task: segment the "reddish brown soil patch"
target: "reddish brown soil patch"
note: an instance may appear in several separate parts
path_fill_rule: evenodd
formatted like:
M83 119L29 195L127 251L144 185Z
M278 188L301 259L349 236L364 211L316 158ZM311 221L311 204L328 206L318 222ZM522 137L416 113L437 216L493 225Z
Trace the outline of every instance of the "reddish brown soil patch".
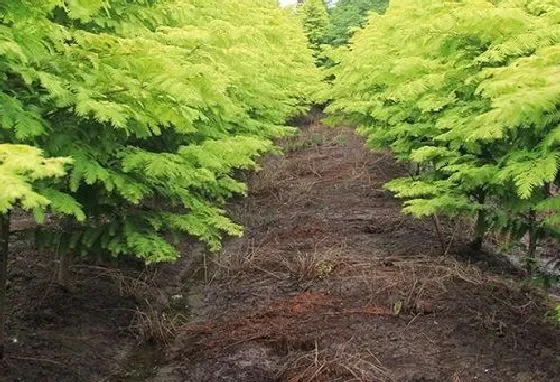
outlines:
M263 161L264 170L250 178L250 198L231 206L236 218L248 227L245 238L227 241L222 253L215 258L208 284L200 286L201 295L193 305L193 323L180 329L180 335L168 351L167 360L153 381L241 381L254 382L277 381L301 382L306 381L551 381L560 379L560 331L544 318L549 308L538 294L522 288L515 274L508 274L510 268L492 267L493 273L470 264L473 257L463 251L459 233L445 258L441 255L441 247L431 221L420 221L400 215L398 203L382 190L383 183L405 171L383 153L369 153L363 147L363 142L347 129L328 129L316 123L308 128L300 138L285 141L287 157L273 157Z

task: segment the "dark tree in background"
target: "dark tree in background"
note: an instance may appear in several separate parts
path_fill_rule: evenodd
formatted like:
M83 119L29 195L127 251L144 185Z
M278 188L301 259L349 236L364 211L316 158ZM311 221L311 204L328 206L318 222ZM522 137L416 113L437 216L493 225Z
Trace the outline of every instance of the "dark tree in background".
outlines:
M370 12L384 13L388 6L390 0L340 0L330 9L331 19L330 29L327 34L325 42L337 46L343 45L348 43L355 29L363 26L367 21L367 17Z

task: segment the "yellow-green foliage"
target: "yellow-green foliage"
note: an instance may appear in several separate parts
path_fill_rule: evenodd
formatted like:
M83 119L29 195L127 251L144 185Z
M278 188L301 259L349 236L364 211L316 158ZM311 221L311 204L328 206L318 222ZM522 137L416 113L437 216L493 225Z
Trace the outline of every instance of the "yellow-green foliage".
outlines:
M47 178L54 178L63 176L65 173L65 164L71 163L70 158L51 158L47 159L43 157L41 151L37 148L25 145L7 144L0 144L0 183L2 186L0 189L0 214L8 213L17 203L21 208L28 210L35 210L39 211L47 206L50 202L50 200L33 187L34 183Z
M5 142L24 143L39 146L47 155L71 157L74 162L68 182L51 188L50 195L58 201L58 210L72 213L72 206L80 206L89 219L61 237L49 236L47 242L55 242L68 250L108 249L114 254L133 254L150 262L174 259L178 254L171 242L163 237L166 232L187 233L203 240L216 250L223 233L238 235L241 228L225 217L221 207L228 196L245 192L245 186L231 177L235 169L253 169L255 157L270 150L272 138L289 132L284 120L304 111L319 80L302 28L294 15L277 7L275 1L229 0L92 0L3 0L0 4L0 139Z
M356 123L360 131L367 135L370 147L389 147L399 159L416 162L421 170L418 174L392 182L386 187L407 200L405 210L415 215L479 213L479 224L514 228L520 234L536 223L532 211L546 209L549 222L560 210L560 203L547 192L549 183L558 183L560 103L560 0L511 0L407 1L392 1L386 15L373 15L366 28L355 35L349 49L340 49L333 58L340 63L332 70L336 78L329 112L336 117ZM555 228L540 221L539 230Z

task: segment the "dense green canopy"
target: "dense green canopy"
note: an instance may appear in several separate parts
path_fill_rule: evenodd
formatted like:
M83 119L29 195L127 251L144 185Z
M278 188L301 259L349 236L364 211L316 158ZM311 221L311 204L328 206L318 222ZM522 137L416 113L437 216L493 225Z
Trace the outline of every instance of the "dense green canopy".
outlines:
M5 0L0 3L0 140L5 143L26 144L40 148L48 156L71 157L73 162L68 181L39 190L59 212L88 217L85 222L59 237L50 235L48 239L67 249L105 248L114 254L133 254L150 262L174 259L178 254L164 232L184 232L204 240L213 248L218 248L222 233L239 234L241 229L224 216L221 206L231 195L245 192L245 186L232 178L232 170L254 168L254 157L273 148L270 139L289 131L284 125L286 118L302 111L319 81L298 20L289 11L278 9L275 1L227 0L95 0Z
M560 199L551 189L553 183L558 184L560 113L560 4L559 0L447 1L426 1L393 1L386 15L371 17L368 26L353 37L350 50L341 49L334 59L341 63L332 70L336 80L331 95L333 101L328 111L339 118L357 123L373 148L389 147L399 159L415 162L419 170L414 175L391 182L388 188L407 200L405 210L419 217L441 213L452 214L478 214L478 240L487 227L506 228L517 236L530 233L529 253L533 253L537 236L556 231L560 208Z

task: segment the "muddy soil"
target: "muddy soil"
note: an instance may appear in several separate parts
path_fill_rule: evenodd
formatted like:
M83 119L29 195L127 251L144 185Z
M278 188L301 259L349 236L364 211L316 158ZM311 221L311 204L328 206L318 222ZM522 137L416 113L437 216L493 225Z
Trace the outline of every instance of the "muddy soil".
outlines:
M212 257L200 251L200 246L185 242L183 259L176 264L146 269L132 264L115 268L96 262L75 261L70 269L69 288L57 287L53 274L53 255L33 249L32 241L19 231L11 243L7 360L0 364L0 381L109 381L113 382L236 381L256 382L351 381L560 381L560 331L547 316L551 309L543 294L523 285L519 272L500 257L464 250L467 227L441 221L447 242L442 246L431 220L419 221L399 214L400 204L382 189L383 183L407 171L384 153L369 153L349 129L326 128L314 120L299 137L283 140L287 156L265 158L260 172L249 177L250 197L230 204L231 213L247 228L244 238L227 240L221 253ZM139 336L146 338L163 328L177 334L164 346L139 346ZM175 320L178 315L189 320Z
M33 227L32 217L21 214L14 217L12 227L14 231L10 246L7 318L6 332L8 340L5 360L0 362L0 381L44 382L105 381L115 376L136 375L142 371L136 366L130 371L128 357L138 357L139 343L144 340L143 334L144 326L141 318L154 312L159 315L167 306L169 297L181 290L186 270L190 269L188 256L176 264L153 268L149 268L136 264L109 264L105 261L90 259L74 259L69 268L67 284L63 287L59 286L55 273L56 256L48 252L34 249L33 240L26 230ZM183 252L188 255L199 250L199 246L185 242ZM148 347L151 362L159 357Z
M399 203L381 189L385 182L407 170L394 163L386 153L370 153L363 149L363 141L347 129L328 129L315 121L301 136L283 141L287 156L266 158L261 172L250 177L250 197L231 206L234 216L247 227L246 237L227 241L223 250L206 269L207 281L197 286L200 293L192 302L192 322L178 328L179 335L166 352L166 358L152 382L191 381L291 381L516 381L520 382L560 380L560 332L546 316L550 308L541 294L523 285L518 271L501 258L465 249L466 226L442 222L448 242L442 247L432 221L420 221L401 215Z

